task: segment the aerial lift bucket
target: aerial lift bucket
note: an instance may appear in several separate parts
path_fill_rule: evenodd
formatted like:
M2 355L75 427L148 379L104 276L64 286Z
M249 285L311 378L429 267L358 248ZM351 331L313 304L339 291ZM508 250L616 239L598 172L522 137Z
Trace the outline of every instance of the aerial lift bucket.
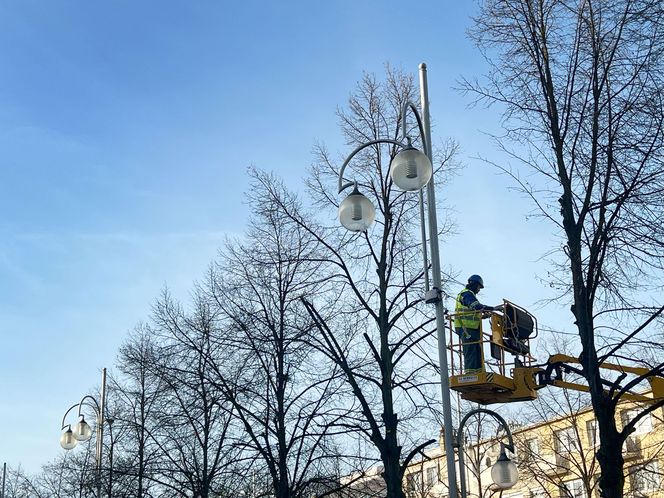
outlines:
M537 336L537 323L535 317L524 309L505 299L500 311L481 312L480 340L478 342L481 349L482 367L479 371L464 371L463 356L463 344L460 336L456 334L454 327L455 314L449 314L448 318L450 343L448 347L452 354L450 388L460 393L463 399L482 404L502 403L506 402L532 400L537 397L535 377L534 359L530 353L530 340ZM483 329L482 324L487 319L490 325L488 333ZM488 344L489 358L485 357L485 344Z

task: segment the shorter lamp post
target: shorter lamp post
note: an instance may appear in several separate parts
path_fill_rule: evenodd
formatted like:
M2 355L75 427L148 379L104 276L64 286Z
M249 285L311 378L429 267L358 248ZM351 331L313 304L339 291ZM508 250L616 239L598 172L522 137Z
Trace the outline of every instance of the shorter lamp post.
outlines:
M507 457L506 450L514 453L514 447L513 438L508 425L502 417L494 411L482 408L478 408L470 411L466 414L460 423L455 443L456 448L458 453L459 463L460 484L461 498L467 498L466 481L466 474L463 444L463 429L468 419L472 416L483 413L491 416L498 421L504 430L508 438L508 445L501 443L501 451L498 459L491 469L491 477L497 487L501 489L507 489L513 487L518 480L518 471L515 463Z
M96 477L97 497L101 498L101 475L102 453L105 398L106 384L106 367L102 371L102 376L101 397L99 402L93 397L88 395L84 396L79 402L71 406L65 413L62 420L60 443L61 447L66 450L71 450L80 442L85 442L91 439L92 433L92 429L86 421L82 410L85 406L89 408L94 412L96 420L96 449L95 453L96 471ZM66 419L70 412L77 408L77 421L72 430L72 425L66 423Z

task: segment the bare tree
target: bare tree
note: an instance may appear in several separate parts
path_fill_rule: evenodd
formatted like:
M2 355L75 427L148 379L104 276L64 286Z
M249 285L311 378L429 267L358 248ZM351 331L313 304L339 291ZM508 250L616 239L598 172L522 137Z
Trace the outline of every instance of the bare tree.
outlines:
M407 498L436 498L441 495L440 490L436 488L440 485L441 465L446 464L442 458L432 459L425 454L421 459L410 466L405 475L405 490Z
M108 416L113 419L113 436L115 440L110 443L115 450L111 453L111 445L107 449L108 455L115 454L114 462L109 462L109 471L122 480L122 491L116 489L114 496L134 496L149 497L153 496L153 475L158 464L159 450L151 435L156 429L156 421L165 401L164 391L166 384L157 373L160 350L154 339L155 333L147 324L139 324L120 348L117 363L118 375L110 377L108 396Z
M5 486L5 496L2 498L28 498L31 496L35 496L39 498L43 496L38 490L35 490L34 478L30 476L19 466L16 468L8 467L7 472Z
M243 429L242 439L236 443L255 460L255 466L268 472L271 485L265 492L278 498L323 496L337 487L339 476L339 459L345 459L338 442L339 435L335 425L345 414L337 395L340 385L337 367L309 345L308 337L316 331L299 298L303 295L314 297L330 274L328 266L320 256L316 241L308 231L293 226L267 193L267 189L282 190L280 183L273 175L251 170L252 186L247 196L253 213L245 237L228 241L202 287L219 317L219 325L214 336L214 349L226 353L210 357L210 380L230 402Z
M423 427L437 426L433 406L438 398L435 346L430 315L426 312L423 300L423 270L419 242L417 196L402 192L393 187L389 174L389 163L396 149L376 146L357 155L350 169L362 192L372 199L377 208L376 225L366 233L350 234L335 224L327 226L320 222L323 216L315 217L296 208L280 192L270 189L268 194L296 227L311 234L334 271L322 292L315 296L303 296L302 300L319 333L310 337L311 345L333 362L344 376L351 414L338 423L341 428L356 432L381 461L388 498L403 498L402 480L404 471L414 457L436 439L427 439ZM415 91L412 78L388 68L385 82L367 74L350 98L347 110L339 110L342 131L350 148L379 138L397 139L400 135L400 115L405 102L414 100ZM337 204L336 189L340 162L333 159L321 145L317 150L313 173L309 183L314 206L326 214ZM439 156L437 167L451 162L455 149L452 145Z
M537 427L536 431L527 430L515 432L515 442L519 459L519 470L523 480L537 484L542 490L555 489L560 485L562 478L580 480L586 496L593 496L597 488L597 476L599 472L599 466L595 456L596 445L599 441L597 437L595 419L585 415L589 407L589 396L565 389L542 393L526 412L520 421ZM542 426L541 421L549 422ZM559 496L555 493L551 498Z
M41 471L33 476L28 476L19 470L15 472L10 472L10 488L7 495L19 498L90 498L96 496L96 477L94 459L95 445L86 443L82 447L70 452L64 452L52 461L42 466Z
M181 493L188 492L203 498L234 496L240 469L239 451L235 444L235 418L234 407L219 389L209 381L208 374L209 358L215 355L212 337L217 317L201 293L194 293L191 309L188 313L165 291L155 306L153 316L154 327L162 341L155 370L164 386L163 393L166 398L159 413L155 417L155 430L149 434L160 450L161 465L159 483Z
M661 342L652 340L661 329L664 246L664 127L664 59L664 8L659 0L485 0L471 34L485 54L490 70L486 81L465 81L464 88L486 102L502 106L506 134L498 139L503 149L537 174L524 176L506 167L502 167L533 200L540 213L558 229L563 247L553 260L552 284L560 289L560 298L569 302L581 344L581 373L588 385L599 428L600 444L597 455L602 471L599 485L606 497L621 497L624 484L622 446L640 419L664 403L664 398L647 406L619 431L615 416L618 403L647 380L663 373ZM646 373L632 377L604 378L599 365L610 360L646 368ZM647 356L643 349L659 351Z

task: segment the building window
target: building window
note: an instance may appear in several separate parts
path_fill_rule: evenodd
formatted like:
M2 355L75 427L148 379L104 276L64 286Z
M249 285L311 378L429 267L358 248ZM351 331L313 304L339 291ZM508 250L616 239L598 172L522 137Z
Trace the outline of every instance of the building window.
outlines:
M649 413L642 418L635 424L635 430L633 435L640 435L648 433L652 430L652 419ZM621 419L623 427L631 421L638 415L639 411L637 410L623 410L621 413Z
M525 440L524 446L524 450L523 461L526 462L530 462L534 461L539 453L539 443L537 438L530 438Z
M530 498L548 498L549 495L547 494L543 488L537 488L535 489L530 491Z
M634 466L629 468L630 490L634 496L638 496L644 493L648 493L660 490L661 478L657 462L650 462L645 465Z
M419 490L419 485L421 482L421 472L414 472L406 476L406 490L408 494L412 494Z
M434 467L428 467L426 470L426 483L428 487L431 487L437 484L439 479L438 474L438 467L436 466Z
M406 490L409 494L415 491L415 483L414 476L413 474L409 474L408 476L407 474L407 483Z
M567 428L555 431L554 434L554 445L555 451L557 455L569 455L573 450L577 448L576 439L576 435L573 427L567 427Z
M586 429L588 440L589 446L594 447L599 444L599 431L597 421L593 419L586 422Z
M587 498L584 486L582 480L578 479L574 480L568 481L560 484L560 498Z

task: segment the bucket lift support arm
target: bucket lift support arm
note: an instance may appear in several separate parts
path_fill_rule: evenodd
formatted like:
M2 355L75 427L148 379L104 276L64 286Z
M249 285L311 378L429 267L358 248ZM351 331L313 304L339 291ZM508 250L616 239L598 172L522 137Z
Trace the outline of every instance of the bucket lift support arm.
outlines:
M550 356L545 365L538 367L536 372L538 389L550 385L589 393L589 386L563 380L563 373L569 373L582 374L582 368L571 365L580 365L579 359L568 355L558 354ZM651 396L625 391L622 397L627 400L652 403L664 398L664 377L654 374L650 369L643 367L624 366L603 362L599 368L618 372L622 374L615 382L602 379L602 383L612 390L621 389L619 383L628 373L643 377L649 382L652 394Z

